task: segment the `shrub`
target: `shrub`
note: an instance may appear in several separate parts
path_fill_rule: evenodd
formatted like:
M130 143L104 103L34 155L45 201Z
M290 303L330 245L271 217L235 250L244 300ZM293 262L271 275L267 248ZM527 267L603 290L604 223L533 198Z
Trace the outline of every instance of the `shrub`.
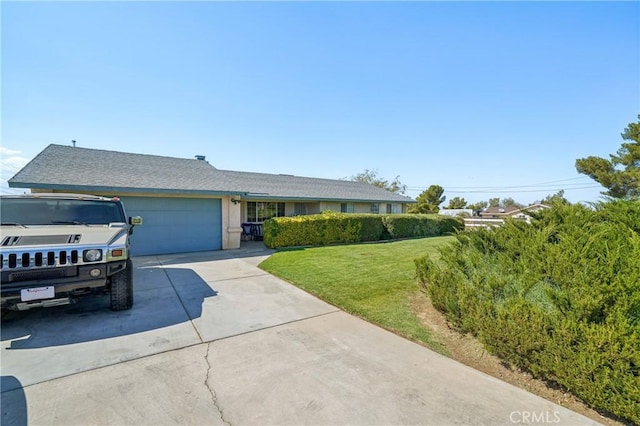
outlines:
M416 261L417 275L435 306L457 327L477 335L490 351L538 376L559 383L595 407L640 424L640 202L616 201L597 205L593 210L579 205L555 205L552 209L536 213L530 225L523 222L507 221L503 227L458 234L453 245L441 249L439 263L425 257Z
M383 216L383 223L391 239L418 237L429 237L449 234L464 228L464 224L463 220L456 218L444 216L416 214L405 214L401 215L389 215Z
M381 240L384 229L382 222L382 216L369 214L347 214L333 213L331 214L307 215L302 216L273 218L264 222L263 228L264 242L266 246L272 248L314 245L325 245L341 243L352 243Z
M453 233L464 228L463 219L434 215L410 214L379 215L375 214L347 214L328 211L317 215L272 218L264 222L263 231L265 246L272 248L299 246L313 246L343 243L352 243L405 238L439 236Z

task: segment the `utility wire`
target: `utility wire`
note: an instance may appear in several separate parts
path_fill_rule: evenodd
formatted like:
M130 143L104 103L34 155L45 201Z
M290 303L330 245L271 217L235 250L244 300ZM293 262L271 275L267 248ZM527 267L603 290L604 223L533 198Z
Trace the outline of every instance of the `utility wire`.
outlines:
M564 184L562 188L557 188L561 182L571 181L581 179L591 179L585 176L580 177L572 178L543 182L526 185L498 186L466 186L462 187L446 186L444 187L446 192L467 193L511 192L537 192L566 190L596 188L601 185L591 185L585 186L587 182L569 183ZM407 190L414 191L422 190L427 187L406 186ZM516 191L505 191L508 190L520 189Z
M445 193L466 194L470 193L481 194L506 193L512 193L539 192L557 192L561 190L568 191L574 190L587 189L600 188L600 185L592 185L588 186L574 187L573 188L535 189L508 190L474 190L464 191L456 190L452 191L445 189Z

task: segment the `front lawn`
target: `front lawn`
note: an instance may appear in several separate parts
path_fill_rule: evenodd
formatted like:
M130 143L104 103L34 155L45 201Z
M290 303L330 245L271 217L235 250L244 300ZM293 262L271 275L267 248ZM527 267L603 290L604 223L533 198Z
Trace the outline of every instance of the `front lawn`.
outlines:
M360 244L294 249L279 251L263 262L260 267L270 273L284 279L329 303L409 339L423 343L428 347L444 354L448 354L447 350L434 340L430 332L421 325L419 320L412 311L410 303L413 296L420 291L416 281L416 273L414 259L429 254L436 254L438 247L453 241L454 237L447 236L368 244Z

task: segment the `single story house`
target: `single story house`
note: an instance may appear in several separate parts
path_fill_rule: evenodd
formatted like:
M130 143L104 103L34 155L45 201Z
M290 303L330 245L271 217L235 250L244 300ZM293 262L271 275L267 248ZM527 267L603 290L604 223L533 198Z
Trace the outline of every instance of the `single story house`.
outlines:
M544 209L549 209L550 207L544 204L538 204L540 203L524 207L511 206L499 207L489 207L485 209L480 212L480 216L483 218L502 219L506 217L525 218L528 216L527 213L538 211Z
M550 207L544 204L534 204L529 206L520 208L515 206L499 207L490 207L485 209L480 212L479 217L464 218L466 229L484 228L488 228L504 225L504 219L508 217L518 220L522 220L530 223L531 218L529 213L545 209L549 209Z
M129 216L143 216L144 225L136 229L132 238L132 254L143 255L240 248L242 223L260 223L272 217L319 213L326 210L350 213L405 213L408 204L415 203L411 198L360 182L303 177L288 175L219 170L207 162L204 156L188 159L83 148L52 144L47 147L7 182L11 188L28 188L33 192L55 192L78 193L121 197Z

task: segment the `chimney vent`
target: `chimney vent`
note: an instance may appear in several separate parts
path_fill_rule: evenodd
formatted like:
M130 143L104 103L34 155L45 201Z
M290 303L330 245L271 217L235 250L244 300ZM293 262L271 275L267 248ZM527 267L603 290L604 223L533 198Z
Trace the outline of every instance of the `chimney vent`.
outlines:
M197 155L194 157L198 160L204 161L206 158L206 156L202 155Z

